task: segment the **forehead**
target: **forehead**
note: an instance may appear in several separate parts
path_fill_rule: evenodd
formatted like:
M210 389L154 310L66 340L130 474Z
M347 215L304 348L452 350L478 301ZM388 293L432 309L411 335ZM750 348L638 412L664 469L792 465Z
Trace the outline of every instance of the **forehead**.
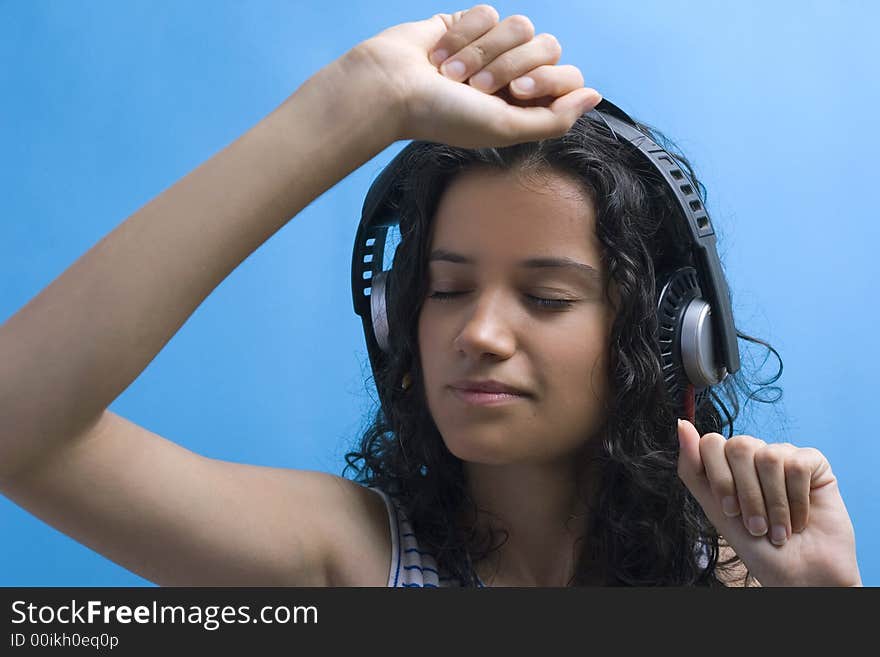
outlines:
M600 250L595 231L595 212L592 202L577 181L566 175L553 172L524 176L518 172L476 170L463 173L448 186L439 202L431 229L431 246L467 252L479 260L504 260L549 255L588 259L593 266L598 264Z

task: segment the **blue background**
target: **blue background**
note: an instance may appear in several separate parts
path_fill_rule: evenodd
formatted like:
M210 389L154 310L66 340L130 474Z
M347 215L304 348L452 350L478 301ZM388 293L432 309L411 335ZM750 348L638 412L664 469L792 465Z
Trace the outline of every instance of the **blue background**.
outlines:
M492 2L502 18L520 12L564 47L560 64L576 64L592 86L636 117L664 130L690 158L706 187L739 329L772 342L784 358L783 401L773 406L749 404L736 428L737 432L819 448L831 463L854 524L863 583L880 586L880 507L875 492L880 451L870 420L877 359L877 294L876 114L880 99L877 4L866 2L705 2L533 2ZM5 321L121 221L265 117L309 77L356 44L390 26L468 7L409 0L393 2L209 2L0 0L0 321ZM342 473L344 453L355 443L375 400L360 322L352 311L349 272L352 242L365 193L383 166L406 144L399 141L319 197L236 269L205 301L137 380L109 408L203 455L239 462ZM0 498L0 586L127 586L152 585ZM745 368L760 366L765 352L741 344ZM771 376L777 363L771 358L760 373Z

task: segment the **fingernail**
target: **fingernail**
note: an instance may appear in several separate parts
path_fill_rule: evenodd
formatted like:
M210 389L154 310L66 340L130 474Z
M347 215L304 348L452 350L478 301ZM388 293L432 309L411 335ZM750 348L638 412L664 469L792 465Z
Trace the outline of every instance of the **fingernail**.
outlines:
M588 96L582 107L582 114L593 109L600 103L603 97L599 92L594 89L591 89L592 93Z
M492 74L487 71L482 71L472 78L471 82L473 86L487 90L491 88L494 82Z
M453 61L444 63L440 70L443 75L451 79L460 80L465 71L465 64L457 59Z
M762 536L767 533L768 529L766 520L761 516L753 516L748 519L747 528L753 536Z
M531 93L535 87L535 82L531 77L525 76L516 79L512 81L511 85L514 91L521 94Z
M785 528L783 525L773 524L771 531L771 540L774 544L779 545L784 544L787 540L787 533Z
M439 66L441 63L447 59L449 55L448 51L442 49L438 49L430 56L430 60L435 66Z
M725 496L722 500L722 509L727 517L734 517L740 514L740 510L737 499L732 496Z

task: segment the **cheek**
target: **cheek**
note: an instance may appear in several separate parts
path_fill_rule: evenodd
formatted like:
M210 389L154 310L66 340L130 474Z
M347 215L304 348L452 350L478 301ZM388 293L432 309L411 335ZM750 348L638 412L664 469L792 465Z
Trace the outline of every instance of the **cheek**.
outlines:
M436 350L433 341L433 336L431 335L430 322L426 321L423 311L419 318L417 332L418 347L423 365L425 368L425 357L431 352Z
M424 390L425 401L429 413L439 427L443 424L443 420L446 414L442 408L450 402L442 397L444 390L443 382L444 374L442 359L444 357L437 341L438 337L436 329L424 328L420 325L418 334L419 346L419 353Z
M584 395L589 394L598 397L604 388L606 361L602 352L595 348L582 347L578 350L569 350L559 354L552 365L548 365L547 371L556 374L550 374L553 380L548 382L560 392L562 398L582 400Z
M436 322L432 322L423 312L419 318L417 335L419 355L425 385L428 390L430 390L434 381L435 375L437 368L437 362L441 355L442 350L439 343L439 332Z
M605 400L607 388L608 347L606 338L586 337L582 339L573 339L573 333L568 333L565 338L554 341L551 348L543 350L546 360L539 366L539 371L547 373L546 385L551 398L558 400L563 408L574 410L591 408ZM597 336L595 327L584 331L578 331L579 335Z

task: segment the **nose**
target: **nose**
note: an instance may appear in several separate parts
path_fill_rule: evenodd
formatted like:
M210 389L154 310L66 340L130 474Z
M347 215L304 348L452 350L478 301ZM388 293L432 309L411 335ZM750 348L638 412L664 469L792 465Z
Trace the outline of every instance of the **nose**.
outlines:
M503 358L509 358L516 350L516 339L511 325L505 318L502 295L498 294L487 294L482 297L478 298L454 342L455 348L465 353L475 360L479 360L484 354L491 354Z

